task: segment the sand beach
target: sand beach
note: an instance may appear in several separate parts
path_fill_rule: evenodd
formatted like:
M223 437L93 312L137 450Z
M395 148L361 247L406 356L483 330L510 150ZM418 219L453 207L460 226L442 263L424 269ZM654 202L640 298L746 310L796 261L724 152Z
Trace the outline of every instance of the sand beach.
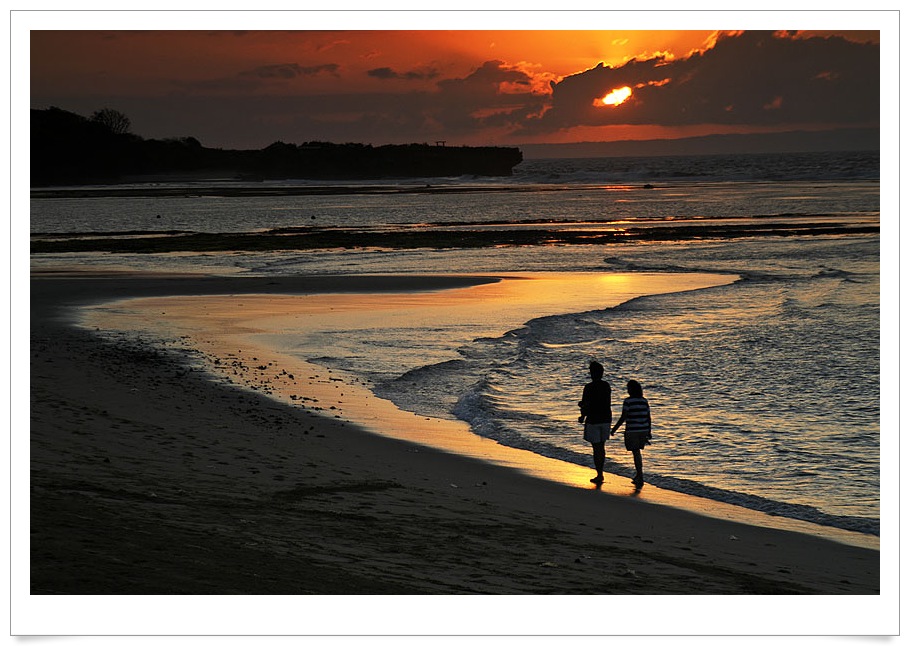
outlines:
M30 347L30 598L63 595L775 595L877 595L880 591L880 554L875 539L775 525L776 520L713 508L698 514L646 487L641 497L621 478L610 479L600 490L587 482L590 470L563 464L548 478L545 465L497 463L498 459L480 459L366 431L317 398L299 407L255 391L229 387L171 354L137 343L104 341L90 331L72 326L73 307L129 297L219 294L361 293L436 289L486 282L462 277L325 277L264 279L88 274L32 275ZM737 625L748 635L768 627L762 616L743 616ZM788 603L776 617L800 618L798 604ZM156 633L151 618L136 623L136 634ZM832 634L840 633L837 618L828 618ZM442 622L442 634L458 625Z
M794 31L750 16L733 32L680 22L681 12L611 12L574 12L393 11L111 13L61 14L17 11L10 48L29 52L11 72L18 96L30 96L30 127L15 129L11 183L10 234L10 637L238 641L270 636L312 643L457 641L616 644L813 638L817 641L900 636L900 420L898 255L895 153L893 87L898 21L877 12L821 12ZM600 483L578 404L596 361L603 365L614 423L623 410L628 432L652 429L641 483L622 434L607 441ZM604 385L599 399L589 423L608 418ZM640 382L651 418L632 412Z

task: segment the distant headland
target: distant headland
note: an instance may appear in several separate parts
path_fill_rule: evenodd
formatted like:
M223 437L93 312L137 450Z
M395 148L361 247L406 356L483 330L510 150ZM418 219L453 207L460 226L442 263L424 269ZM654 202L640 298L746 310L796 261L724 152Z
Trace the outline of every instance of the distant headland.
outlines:
M31 111L31 187L41 186L199 179L241 179L246 180L313 179L333 180L460 176L509 176L523 158L519 148L446 146L444 142L373 146L368 144L315 142L296 144L276 142L260 150L231 150L205 147L193 137L159 140L145 139L129 132L129 118L114 110L100 110L89 118L57 108Z

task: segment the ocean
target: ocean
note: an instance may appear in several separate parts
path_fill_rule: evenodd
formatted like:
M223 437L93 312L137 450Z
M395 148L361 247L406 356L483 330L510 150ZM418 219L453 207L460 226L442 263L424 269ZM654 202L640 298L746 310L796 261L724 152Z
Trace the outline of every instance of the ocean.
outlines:
M604 363L617 415L628 379L639 379L652 406L654 443L645 450L645 471L648 484L783 516L875 535L880 526L880 198L878 153L855 153L528 160L509 178L466 177L332 183L324 192L285 194L282 189L327 186L326 182L268 182L272 195L212 195L198 189L228 185L217 182L125 187L153 189L148 195L32 198L30 224L33 240L186 236L190 231L223 234L313 229L376 233L376 246L306 250L191 252L156 254L80 252L31 254L32 269L68 266L254 275L557 272L713 273L730 275L732 282L724 286L637 298L609 308L549 314L475 338L437 323L424 330L419 321L372 330L332 330L285 340L302 358L363 379L378 396L421 415L465 420L477 434L565 461L590 466L590 447L582 441L576 405L592 358ZM381 243L388 232L427 232L456 236L466 231L491 238L490 244L461 248L406 248ZM607 471L631 475L628 453L612 440L607 449ZM535 244L499 245L498 233L533 230ZM154 195L155 187L185 188L187 196ZM608 244L597 241L606 233L621 241ZM621 242L630 231L649 232Z

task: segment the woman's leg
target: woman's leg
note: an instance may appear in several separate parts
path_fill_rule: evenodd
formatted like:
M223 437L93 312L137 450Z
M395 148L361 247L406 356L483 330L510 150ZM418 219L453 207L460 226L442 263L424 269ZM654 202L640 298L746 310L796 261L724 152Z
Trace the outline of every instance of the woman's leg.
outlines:
M636 471L635 481L643 484L643 468L641 450L639 449L633 449L632 451L634 463Z

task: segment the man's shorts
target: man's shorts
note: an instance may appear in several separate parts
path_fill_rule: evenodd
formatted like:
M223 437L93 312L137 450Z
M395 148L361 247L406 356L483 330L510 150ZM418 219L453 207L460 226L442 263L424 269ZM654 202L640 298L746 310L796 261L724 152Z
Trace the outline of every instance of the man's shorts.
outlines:
M584 439L592 443L604 443L610 438L611 425L610 423L586 423L584 430Z
M630 451L643 449L645 446L650 444L648 432L624 432L624 440L625 448Z

